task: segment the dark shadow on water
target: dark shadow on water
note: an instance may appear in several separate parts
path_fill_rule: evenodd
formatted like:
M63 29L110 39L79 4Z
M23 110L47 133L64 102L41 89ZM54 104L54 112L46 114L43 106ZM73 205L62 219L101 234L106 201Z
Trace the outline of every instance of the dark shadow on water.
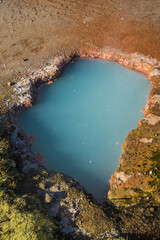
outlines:
M63 149L63 145L60 149L59 147L60 143L60 139L56 134L56 132L52 133L47 124L43 126L41 122L40 122L32 115L31 119L28 121L36 126L35 131L36 132L32 133L37 138L38 134L39 135L38 131L42 132L41 138L40 136L33 144L34 145L33 150L34 153L41 152L46 160L44 164L44 166L48 168L50 170L54 170L58 172L64 173L74 178L90 193L92 193L97 200L101 202L103 202L106 193L109 188L109 182L107 185L107 181L106 179L106 184L104 188L104 184L101 179L100 179L91 172L86 169L85 167L83 168L79 166L76 166L77 158L66 152ZM102 195L102 191L105 191L104 192L104 196L99 196ZM52 156L47 153L51 153L52 152ZM102 190L102 185L104 189L105 190ZM81 161L81 159L78 160Z

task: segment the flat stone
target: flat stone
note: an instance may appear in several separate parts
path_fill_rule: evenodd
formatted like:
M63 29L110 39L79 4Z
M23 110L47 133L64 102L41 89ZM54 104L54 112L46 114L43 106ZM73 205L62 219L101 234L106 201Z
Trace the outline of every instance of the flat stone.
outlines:
M160 121L160 117L153 114L148 114L150 115L146 115L148 116L146 117L141 120L140 121L138 124L140 127L144 121L145 122L149 124L150 125L155 125L159 123Z
M152 143L153 139L143 138L142 139L141 137L140 142L145 143Z

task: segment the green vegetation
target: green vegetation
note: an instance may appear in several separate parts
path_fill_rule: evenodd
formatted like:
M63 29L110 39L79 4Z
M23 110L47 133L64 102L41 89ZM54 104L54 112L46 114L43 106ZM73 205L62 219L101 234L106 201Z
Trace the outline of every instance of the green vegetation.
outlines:
M16 167L15 161L11 158L10 153L10 145L9 138L7 132L9 124L5 123L1 123L0 126L0 239L25 240L29 239L36 240L42 239L44 240L55 239L59 239L59 233L58 226L54 218L50 217L43 209L40 199L32 194L21 195L20 182L23 182L24 175L19 173Z
M120 163L117 171L123 174L130 179L123 183L123 182L116 188L111 188L109 195L110 199L118 206L128 206L132 204L136 204L145 199L150 199L152 196L158 203L160 198L160 181L159 183L160 175L160 129L159 125L154 125L142 124L141 126L134 130L129 133L125 141L122 155L120 159Z
M153 180L149 182L150 186L155 190L159 190L158 191L160 195L160 152L155 152L154 154L153 152L153 157L151 159L152 162L151 167L149 173L151 175L152 179Z
M0 207L0 235L1 239L13 239L18 240L20 239L24 240L31 239L35 240L42 239L46 240L51 239L51 240L56 239L58 239L57 225L48 217L48 218L38 209L26 210L17 206L17 205L13 203L9 203L8 204L6 200L1 200Z

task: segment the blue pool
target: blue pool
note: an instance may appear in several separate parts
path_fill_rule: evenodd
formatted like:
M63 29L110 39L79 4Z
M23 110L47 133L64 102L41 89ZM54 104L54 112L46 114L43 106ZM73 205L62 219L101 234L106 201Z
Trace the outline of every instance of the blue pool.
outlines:
M122 152L121 144L122 145L129 131L136 128L138 121L145 116L140 110L145 107L150 89L149 81L145 80L145 75L128 69L114 62L109 61L85 59L78 59L73 63L69 64L64 71L64 74L52 84L41 88L37 102L33 107L26 110L19 116L18 122L27 135L33 134L37 140L33 142L32 149L34 153L40 152L44 155L46 160L44 164L48 169L52 169L70 175L80 182L86 189L90 193L99 201L103 199L109 188L109 181L112 175L117 168L119 163L119 158Z

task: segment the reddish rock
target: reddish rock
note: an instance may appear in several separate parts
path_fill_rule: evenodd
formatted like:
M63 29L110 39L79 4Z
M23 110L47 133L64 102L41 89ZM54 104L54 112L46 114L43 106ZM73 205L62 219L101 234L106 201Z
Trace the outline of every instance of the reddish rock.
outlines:
M42 163L46 161L46 160L43 154L39 152L36 154L36 157L40 163Z
M153 69L154 69L152 65L146 62L145 62L137 56L137 58L132 58L132 56L121 52L120 51L112 50L108 49L107 51L99 51L93 50L85 49L78 54L82 57L101 58L101 59L115 61L124 66L131 69L142 72L148 76L149 79L150 77L150 75Z
M138 125L139 127L142 126L143 123L147 123L149 125L155 125L160 123L160 117L152 114L148 114L147 117L146 117L139 121Z
M37 139L35 137L33 134L29 136L28 137L31 143Z

